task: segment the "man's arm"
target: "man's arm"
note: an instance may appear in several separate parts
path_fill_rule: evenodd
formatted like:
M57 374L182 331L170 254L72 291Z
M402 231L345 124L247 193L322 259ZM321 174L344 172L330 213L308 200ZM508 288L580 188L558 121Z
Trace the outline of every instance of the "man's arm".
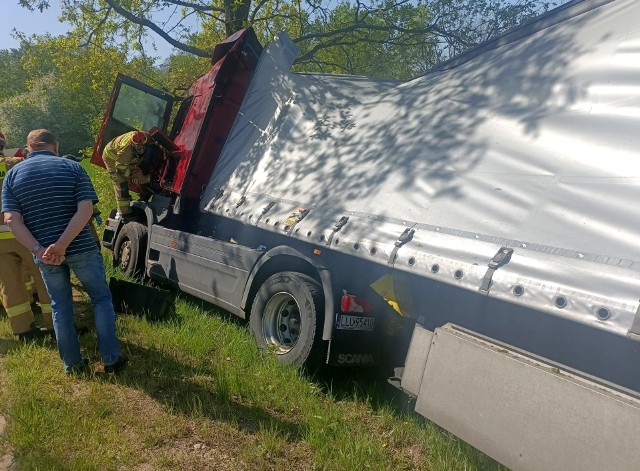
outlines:
M50 257L62 257L64 256L69 245L77 236L87 224L93 215L93 200L85 200L78 203L76 212L71 219L63 233L56 242L47 247L47 248L42 259L47 263Z
M39 244L38 242L24 223L22 216L20 213L12 211L4 212L4 223L7 225L17 241L31 251ZM45 251L46 250L42 247L33 253L41 259Z

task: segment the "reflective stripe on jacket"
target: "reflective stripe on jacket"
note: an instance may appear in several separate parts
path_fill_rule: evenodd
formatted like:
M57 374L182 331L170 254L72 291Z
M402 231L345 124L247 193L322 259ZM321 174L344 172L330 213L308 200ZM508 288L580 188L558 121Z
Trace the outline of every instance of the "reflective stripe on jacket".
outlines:
M2 187L2 185L7 172L14 166L22 161L23 159L19 157L7 157L0 153L0 190ZM6 239L13 238L13 236L6 225L0 223L0 240ZM0 193L0 209L2 206L1 191Z
M103 154L103 159L109 171L109 167L115 168L117 171L125 176L129 176L130 172L130 166L138 166L141 157L134 151L132 141L134 134L139 131L133 131L121 135L115 138L106 145ZM115 163L110 166L106 160L108 159Z

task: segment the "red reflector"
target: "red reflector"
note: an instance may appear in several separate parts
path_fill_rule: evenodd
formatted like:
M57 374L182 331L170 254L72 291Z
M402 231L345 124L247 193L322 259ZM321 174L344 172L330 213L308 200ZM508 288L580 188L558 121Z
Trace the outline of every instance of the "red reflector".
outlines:
M350 311L350 307L352 302L352 298L356 298L354 297L356 296L345 294L342 296L341 303L341 309L343 313L351 312Z
M341 309L343 313L370 313L372 309L372 305L367 299L361 298L343 291L344 293L341 300Z

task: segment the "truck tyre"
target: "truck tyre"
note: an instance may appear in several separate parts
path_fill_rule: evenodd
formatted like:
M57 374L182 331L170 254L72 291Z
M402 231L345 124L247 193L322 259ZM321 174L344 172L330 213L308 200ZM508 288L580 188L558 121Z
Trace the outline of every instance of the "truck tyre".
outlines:
M119 267L124 274L130 277L139 277L144 271L144 259L146 252L147 242L148 238L146 226L134 221L125 224L120 231L114 244L113 261L115 267Z
M251 310L250 327L261 349L276 353L280 363L298 366L317 367L322 358L323 344L321 336L321 329L324 310L324 302L321 285L307 275L295 272L280 272L269 277L259 290Z

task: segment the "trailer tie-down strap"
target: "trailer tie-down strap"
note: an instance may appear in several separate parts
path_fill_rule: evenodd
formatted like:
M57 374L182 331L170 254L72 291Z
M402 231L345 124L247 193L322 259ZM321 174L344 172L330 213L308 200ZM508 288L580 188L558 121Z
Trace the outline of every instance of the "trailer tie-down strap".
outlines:
M394 247L389 257L388 264L394 264L397 256L398 251L402 246L411 241L416 230L411 228L406 228L403 232L394 243Z
M214 190L214 193L210 200L207 204L205 208L205 211L211 212L213 208L214 210L215 208L215 204L214 204L218 199L222 197L224 193L223 189L218 188Z
M235 207L238 208L243 205L246 201L246 196L242 196L236 204Z
M333 238L335 234L336 233L345 226L349 219L349 217L347 216L342 216L339 221L335 224L333 229L331 233L327 238L326 247L330 247Z
M500 249L488 264L488 269L483 279L480 287L478 291L482 294L487 295L492 284L492 279L493 275L497 269L507 264L510 260L513 250L514 249L503 246Z
M272 209L275 204L275 202L274 201L270 201L263 209L261 213L257 219L256 220L256 224L260 221L265 214Z

